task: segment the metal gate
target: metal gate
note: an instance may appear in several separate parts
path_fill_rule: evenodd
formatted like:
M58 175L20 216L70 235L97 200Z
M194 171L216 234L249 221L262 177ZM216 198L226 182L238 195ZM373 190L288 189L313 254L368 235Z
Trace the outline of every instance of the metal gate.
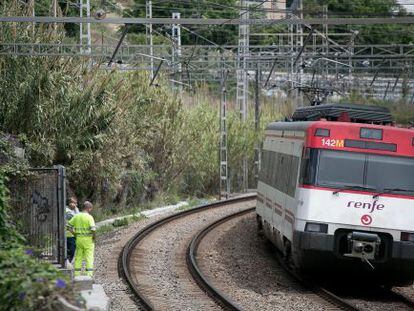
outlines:
M65 204L66 200L65 177L65 168L62 166L55 166L52 168L39 168L31 169L28 177L24 180L12 181L10 185L10 193L11 215L12 219L16 224L19 230L27 240L27 244L34 249L34 253L38 255L41 259L64 266L66 255L65 218Z

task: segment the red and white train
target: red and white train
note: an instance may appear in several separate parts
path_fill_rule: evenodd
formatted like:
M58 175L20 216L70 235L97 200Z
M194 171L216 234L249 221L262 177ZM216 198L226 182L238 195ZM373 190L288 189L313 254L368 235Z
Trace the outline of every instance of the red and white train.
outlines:
M273 122L267 127L264 140L256 210L259 229L299 268L309 269L333 267L350 268L355 272L359 269L370 271L379 281L390 284L404 283L414 278L414 130L382 125L376 124L369 114L375 115L375 108L363 118L354 117L362 113L352 106L348 112L337 110L336 118L329 114L331 107L320 121ZM320 119L322 106L313 118ZM307 111L308 120L311 115L310 107ZM356 123L351 120L367 123Z

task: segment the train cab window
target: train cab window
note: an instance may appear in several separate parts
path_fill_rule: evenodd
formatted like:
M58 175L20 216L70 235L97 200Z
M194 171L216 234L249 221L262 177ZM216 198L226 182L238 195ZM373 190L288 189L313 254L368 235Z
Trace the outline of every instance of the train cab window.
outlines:
M377 189L380 191L386 189L404 189L410 192L410 196L414 194L414 183L414 159L410 158L386 156L370 154L368 157L366 175L366 184L370 187ZM400 190L391 191L391 192L402 193Z
M300 180L301 184L315 185L336 188L340 188L343 186L355 186L374 189L379 192L381 192L414 196L414 158L389 156L375 154L319 149L309 149L304 152L301 165Z
M329 150L319 150L319 157L317 173L317 184L323 186L338 186L342 185L359 186L364 186L364 170L366 155L358 153L345 152Z

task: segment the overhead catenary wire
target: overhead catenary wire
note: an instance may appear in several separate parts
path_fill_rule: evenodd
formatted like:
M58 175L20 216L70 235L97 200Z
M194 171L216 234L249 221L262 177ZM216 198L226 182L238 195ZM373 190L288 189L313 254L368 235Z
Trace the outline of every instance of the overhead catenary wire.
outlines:
M185 25L241 25L245 24L250 25L272 25L276 23L283 23L291 25L351 25L366 25L389 24L414 24L414 16L405 16L407 17L385 18L316 18L294 19L289 18L268 20L264 19L239 19L207 18L203 19L195 18L184 18L180 19L180 24ZM22 23L26 22L33 23L80 23L113 24L160 24L169 25L176 24L177 20L172 18L111 18L101 19L91 18L69 17L35 16L37 17L23 16L17 16L13 17L7 16L0 16L0 22L11 23Z

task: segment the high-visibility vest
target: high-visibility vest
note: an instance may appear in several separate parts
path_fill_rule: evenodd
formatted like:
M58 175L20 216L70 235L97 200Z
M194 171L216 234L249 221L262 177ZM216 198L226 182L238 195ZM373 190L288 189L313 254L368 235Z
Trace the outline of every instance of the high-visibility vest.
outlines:
M94 219L89 213L85 212L79 212L81 213L77 214L69 221L68 226L72 228L75 233L75 237L78 239L79 238L92 238L93 234L93 233L96 229Z

